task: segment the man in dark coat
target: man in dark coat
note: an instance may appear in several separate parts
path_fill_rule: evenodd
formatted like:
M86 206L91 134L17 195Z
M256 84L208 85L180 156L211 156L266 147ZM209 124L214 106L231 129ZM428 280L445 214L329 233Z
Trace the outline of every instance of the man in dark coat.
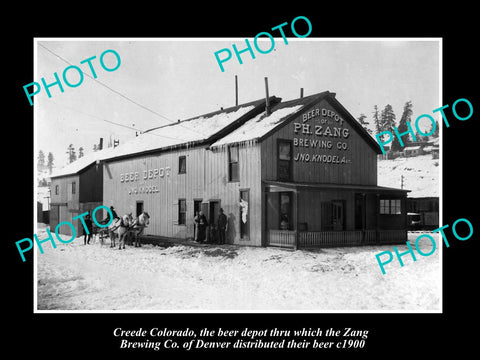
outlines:
M112 213L114 221L115 219L119 219L119 217L116 212L113 206L113 204L110 208L110 209Z
M198 215L196 216L195 221L197 224L197 231L198 233L196 242L202 243L205 242L206 236L206 229L208 225L208 222L205 216L202 211L199 211Z
M218 230L218 243L221 244L225 244L226 233L227 229L228 220L222 208L220 208L219 213L217 224Z
M90 214L87 214L84 219L85 225L88 230L89 234L87 235L87 232L84 228L84 245L89 244L92 236L92 220ZM87 241L87 236L88 236L88 240Z

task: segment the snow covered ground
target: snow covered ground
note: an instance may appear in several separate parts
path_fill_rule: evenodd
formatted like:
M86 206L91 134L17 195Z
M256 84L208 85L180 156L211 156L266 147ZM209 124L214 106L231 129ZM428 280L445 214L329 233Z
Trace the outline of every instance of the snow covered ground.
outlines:
M422 155L414 157L401 157L391 160L378 160L378 185L381 186L400 188L401 184L401 176L404 175L404 189L411 190L407 197L437 197L441 194L440 187L440 159L432 159L432 155Z
M401 267L396 259L386 266L386 274L382 275L375 257L377 253L387 250L393 251L393 246L370 246L291 251L282 249L208 245L203 247L179 245L167 248L149 245L140 248L128 247L124 250L112 249L107 245L101 246L98 242L92 245L83 245L83 237L79 237L69 244L59 244L55 250L45 243L44 255L37 250L37 310L66 310L179 311L305 311L312 312L335 311L382 311L441 312L441 267L438 247L433 255L426 257L418 255L415 263L409 255L403 256L405 266ZM46 238L45 225L39 224L38 233L39 239ZM430 252L430 245L422 241L420 246L424 253ZM408 238L413 242L420 233L411 233ZM401 253L408 247L399 244L398 248Z

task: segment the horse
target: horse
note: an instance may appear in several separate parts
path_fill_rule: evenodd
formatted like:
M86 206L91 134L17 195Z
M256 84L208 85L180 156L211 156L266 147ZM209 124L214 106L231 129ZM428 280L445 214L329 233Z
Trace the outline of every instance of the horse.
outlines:
M132 215L131 214L126 214L119 218L114 219L108 227L111 241L111 247L114 248L115 246L115 235L118 234L119 238L119 249L125 249L125 238L133 221Z
M135 247L140 247L139 238L139 237L143 232L145 228L149 224L149 220L150 216L147 212L144 211L131 223L129 231L133 233L135 240Z

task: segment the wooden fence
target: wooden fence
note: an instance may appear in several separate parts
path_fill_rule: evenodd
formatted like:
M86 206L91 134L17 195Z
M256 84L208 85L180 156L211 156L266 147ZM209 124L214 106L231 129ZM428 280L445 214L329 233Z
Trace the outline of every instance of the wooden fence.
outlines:
M363 230L347 231L325 231L315 232L301 231L269 230L267 236L268 236L267 243L270 246L295 248L296 244L299 247L333 247L386 244L405 243L407 240L407 230Z

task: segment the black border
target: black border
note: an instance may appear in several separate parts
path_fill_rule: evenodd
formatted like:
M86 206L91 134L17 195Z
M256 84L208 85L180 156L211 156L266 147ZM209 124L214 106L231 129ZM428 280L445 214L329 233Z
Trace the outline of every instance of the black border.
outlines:
M232 329L253 328L350 327L370 330L366 348L358 352L385 356L420 355L434 355L454 350L465 353L475 348L476 323L472 322L476 307L476 262L479 228L478 213L472 210L476 200L476 138L479 112L478 91L474 92L474 81L479 78L474 32L474 7L458 4L440 5L423 9L403 3L398 6L383 6L379 9L373 5L340 3L337 8L325 3L314 6L305 4L297 9L284 3L272 4L266 13L245 4L224 4L210 8L204 5L198 10L184 4L185 9L179 10L165 4L156 4L153 11L140 5L123 10L123 4L112 4L103 12L98 5L86 4L84 9L67 6L36 9L30 4L16 21L4 23L8 51L2 56L7 66L7 85L3 93L9 99L3 103L6 110L4 137L4 177L9 180L4 186L4 202L8 215L7 235L4 244L7 267L4 273L7 280L3 296L7 304L5 308L7 320L4 326L4 347L19 352L32 351L34 356L47 355L54 358L76 355L113 355L122 354L142 356L141 352L130 353L118 350L118 339L111 334L116 327L133 329L157 327L198 329L219 327ZM33 233L33 169L32 165L33 143L33 110L26 101L22 86L33 81L33 37L236 37L249 38L300 15L308 17L313 25L312 37L443 37L443 104L451 104L459 98L467 98L474 106L474 116L465 122L455 120L449 110L450 128L443 128L443 224L451 224L459 218L469 218L475 229L473 237L467 241L450 240L450 248L443 247L444 267L444 314L119 314L33 314L33 257L28 254L26 264L20 261L14 242ZM156 357L173 355L171 351L148 353ZM325 353L315 351L317 357ZM250 350L243 353L260 352Z

